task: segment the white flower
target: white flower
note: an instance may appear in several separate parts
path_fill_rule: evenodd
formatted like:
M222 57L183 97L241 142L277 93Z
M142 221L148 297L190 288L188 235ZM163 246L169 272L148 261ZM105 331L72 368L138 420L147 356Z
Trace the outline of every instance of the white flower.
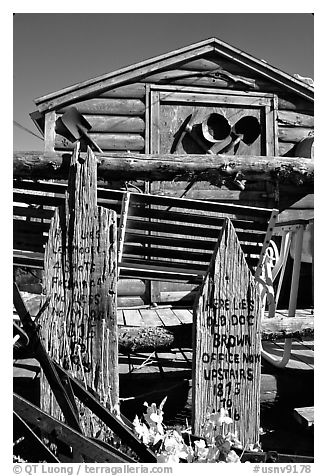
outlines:
M195 448L195 454L199 461L201 460L203 462L207 457L209 450L209 448L207 448L204 440L198 440L194 442Z
M170 454L164 451L158 454L157 455L157 462L160 463L179 463L179 458L178 456L174 454Z
M150 443L150 435L148 427L143 423L142 424L137 416L136 416L133 421L134 428L137 435L145 445Z
M220 452L218 448L212 445L211 447L210 445L209 451L207 457L207 462L210 463L216 463L214 462L218 461Z
M239 463L241 462L239 457L234 450L230 450L228 454L227 453L226 462L231 463Z
M165 449L169 452L178 451L180 446L180 444L173 436L169 436L164 439L164 445Z
M232 417L231 419L229 416L227 410L226 410L223 408L221 408L219 414L219 416L217 420L218 425L226 424L230 424L233 423Z

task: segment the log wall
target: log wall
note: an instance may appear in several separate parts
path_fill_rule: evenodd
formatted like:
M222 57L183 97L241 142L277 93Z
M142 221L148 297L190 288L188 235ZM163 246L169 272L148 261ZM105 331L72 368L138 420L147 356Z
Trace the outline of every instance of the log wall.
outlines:
M150 153L151 134L150 93L151 85L158 85L196 93L207 91L221 93L228 91L238 93L271 93L276 94L277 113L275 118L278 136L278 156L294 157L297 144L304 138L312 136L314 127L313 112L313 104L305 99L288 92L282 85L264 79L253 70L247 69L235 62L210 53L196 60L183 62L169 69L153 71L151 74L132 83L109 90L96 93L82 101L76 102L72 99L71 103L46 114L46 150L51 151L71 151L74 145L53 126L69 106L74 105L92 126L90 136L104 152L113 153L128 151L135 153ZM187 197L192 198L233 202L249 205L267 207L281 206L285 209L300 198L296 187L286 190L279 188L275 182L253 181L247 180L244 191L231 183L221 183L197 182L188 193ZM139 186L142 190L160 194L182 196L188 183L183 181L154 183L144 182ZM120 304L125 306L128 301L135 305L147 302L149 290L144 291L132 286L135 292L134 296L119 293ZM161 300L170 301L174 296L178 299L185 299L188 290L180 288L173 290L167 284L158 295ZM122 183L112 182L111 187L121 188ZM307 209L312 211L313 203L307 205Z
M126 150L144 152L146 147L146 84L172 85L196 88L212 88L217 90L222 89L231 89L239 91L275 93L278 97L278 112L277 116L278 128L279 155L291 155L294 145L304 138L312 135L314 126L313 111L313 105L307 101L290 94L285 94L283 87L270 82L255 78L255 75L226 60L201 59L187 63L176 69L155 73L145 78L140 82L104 92L94 97L73 104L85 117L92 126L92 131L90 135L104 151L119 151ZM72 150L73 146L70 142L58 133L55 134L55 150ZM204 76L204 72L212 72L220 66L235 78L232 79L222 73L214 76ZM56 110L56 121L64 113L68 106Z

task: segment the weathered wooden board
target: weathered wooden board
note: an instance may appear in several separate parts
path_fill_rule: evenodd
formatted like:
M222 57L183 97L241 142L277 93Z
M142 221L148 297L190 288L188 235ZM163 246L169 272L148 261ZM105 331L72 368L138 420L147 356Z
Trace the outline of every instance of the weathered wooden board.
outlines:
M294 111L287 111L279 110L277 115L279 123L291 126L310 127L314 128L314 117L313 115L305 114Z
M128 84L123 86L105 91L100 94L101 97L114 98L128 98L137 99L144 98L145 94L145 84L133 83L132 84Z
M91 126L91 132L94 133L104 132L111 133L144 133L145 129L145 123L142 117L135 116L95 115L97 114L89 115L84 114L85 119L88 121Z
M226 219L207 273L194 306L193 365L193 429L196 434L203 434L202 426L208 413L225 408L233 419L233 430L238 432L239 437L244 446L259 442L260 406L260 298L250 271L248 268L234 229L229 219Z
M283 125L279 125L278 130L278 139L283 142L283 141L288 142L298 142L304 138L306 137L310 137L313 133L313 129L308 127L287 127Z
M57 208L51 223L48 241L45 252L44 293L50 300L49 307L42 317L41 325L45 345L51 357L97 393L102 403L113 409L118 403L119 396L118 381L118 338L116 308L117 293L116 230L116 212L97 206L97 193L96 158L89 148L85 161L79 161L79 148L77 144L72 158L68 188L64 207ZM60 417L60 411L53 399L48 385L43 376L41 386L41 408L53 416ZM80 409L83 425L87 434L92 437L99 430L90 412Z
M101 149L106 150L120 150L124 151L131 150L139 151L144 149L144 140L143 136L139 134L117 133L90 133L89 136ZM60 135L56 135L55 140L55 148L59 150L71 150L74 148L74 144L64 137Z
M303 183L313 183L314 163L312 159L289 158L254 156L236 156L203 154L199 155L173 154L141 154L121 152L115 155L109 153L97 154L98 160L98 179L107 181L116 180L188 180L195 176L200 179L210 180L215 177L215 179L226 178L226 169L231 175L241 172L246 180L268 180L277 179L283 182L298 182L300 178ZM13 159L13 172L14 178L43 179L66 179L68 170L66 162L67 154L63 153L50 154L48 155L41 152L15 152Z
M88 99L74 104L81 114L103 114L129 116L137 115L137 116L141 115L145 113L145 104L139 99L131 99L109 98L96 98L92 99ZM63 107L65 108L60 108L57 112L60 114L66 111L67 107Z
M297 421L306 428L311 428L314 424L314 408L313 406L311 407L295 408L294 411L294 415Z

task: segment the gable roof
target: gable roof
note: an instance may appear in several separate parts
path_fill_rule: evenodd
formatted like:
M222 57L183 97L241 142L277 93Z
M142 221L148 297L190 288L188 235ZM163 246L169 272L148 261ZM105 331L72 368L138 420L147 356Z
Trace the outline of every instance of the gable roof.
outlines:
M216 52L218 56L223 57L251 70L261 76L282 86L290 92L297 94L305 99L313 101L314 88L302 81L270 65L264 61L256 58L216 38L212 38L172 51L106 74L68 87L52 93L36 98L35 102L40 112L44 112L48 110L54 109L71 101L80 101L96 92L99 93L109 89L118 87L133 81L138 81L155 72L159 72L171 67L180 65L188 61L196 59L210 52Z

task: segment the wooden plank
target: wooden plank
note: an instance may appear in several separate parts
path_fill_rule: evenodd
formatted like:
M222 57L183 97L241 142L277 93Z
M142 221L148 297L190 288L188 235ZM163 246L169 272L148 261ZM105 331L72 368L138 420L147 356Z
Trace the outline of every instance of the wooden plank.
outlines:
M127 261L131 257L140 257L138 256L169 259L171 262L171 259L188 262L197 262L205 264L209 262L211 257L212 251L206 250L197 252L187 248L178 249L174 248L152 247L146 247L126 244L124 247L124 252L123 261ZM253 255L259 259L261 247L254 245L242 245L242 248L245 253Z
M141 246L125 245L124 250L124 260L127 260L129 255L139 257L139 256L154 257L164 258L169 259L173 258L177 260L188 261L188 262L193 261L204 263L208 262L210 259L211 253L200 252L198 253L190 251L183 250L179 250L168 248L146 248Z
M122 200L120 218L118 230L118 242L117 259L118 263L121 262L123 253L123 249L125 240L126 226L128 217L128 212L130 200L130 193L126 191L123 195Z
M215 202L217 203L203 200L193 200L186 198L180 198L163 196L153 195L144 195L137 193L132 194L134 204L135 203L149 204L159 206L165 206L185 209L209 211L213 212L234 214L257 217L264 217L269 218L271 213L271 209L260 207L237 205Z
M135 219L135 216L129 218L127 225L127 230L136 230L149 231L147 230L162 232L163 236L168 235L175 235L173 234L198 237L205 237L209 239L214 239L216 240L221 228L217 224L223 222L223 218L213 220L214 222L214 226L207 227L203 226L199 226L194 222L193 226L182 224L185 214L173 215L180 218L181 222L176 223L177 219L173 223L165 221L152 221ZM263 230L252 232L245 232L241 230L237 230L237 234L240 241L255 241L260 242L263 240L264 236ZM233 224L236 228L237 221L233 219ZM250 222L243 222L245 225L250 226ZM242 224L239 221L238 224Z
M294 153L295 145L298 143L292 142L284 142L278 141L278 155L281 156L287 156L294 157L295 154Z
M88 121L91 126L91 130L92 134L97 133L103 132L110 133L145 133L145 122L142 117L134 116L126 116L118 115L120 116L110 115L100 115L84 114L85 119Z
M296 111L292 111L278 110L278 115L277 113L279 123L291 126L297 126L313 128L314 126L314 116L312 115L301 113Z
M234 105L239 106L243 106L260 107L269 106L271 103L271 97L267 96L253 96L249 95L245 96L239 95L241 96L232 95L234 96L227 96L223 94L217 94L217 91L211 95L198 93L194 94L190 93L182 93L161 92L160 96L160 100L163 104L164 102L191 103L214 104L228 104L228 106Z
M205 94L176 93L166 92L168 93L161 92L160 97L160 102L162 103L166 102L191 103L216 104L220 105L228 104L228 106L234 105L241 106L261 107L270 105L271 99L266 97L230 96L220 95L216 93L211 95Z
M167 226L174 225L176 221L180 224L191 223L195 226L202 225L202 228L208 230L209 228L214 228L216 232L216 236L219 236L219 232L224 220L223 216L218 216L218 211L215 217L213 214L193 213L188 212L188 210L176 211L157 209L149 209L138 207L131 207L131 218L155 218L168 222ZM259 216L257 221L253 221L255 218L251 219L246 220L246 218L237 220L233 218L233 224L236 229L243 230L266 231L267 225ZM152 226L156 226L154 221Z
M278 128L278 140L282 142L298 142L302 140L303 138L311 136L313 132L313 128L303 127L287 127L283 125L279 125Z
M49 196L44 194L42 195L38 195L31 193L26 193L14 192L13 197L14 202L20 202L28 204L46 205L55 206L53 207L59 206L63 204L64 198L63 196Z
M145 88L144 84L139 83L135 83L133 84L129 84L112 89L102 92L100 96L102 97L109 98L125 98L140 99L144 97L145 93Z
M279 110L290 110L302 112L306 112L308 114L313 114L314 110L314 105L312 101L308 101L295 95L279 95L278 100L278 106Z
M160 96L160 92L151 90L150 97L150 118L151 122L150 126L150 154L156 154L160 153Z
M199 250L213 251L216 242L217 241L206 236L206 240L189 239L182 237L184 236L178 237L174 236L174 229L171 234L169 230L164 236L150 236L143 233L136 233L130 232L126 233L125 240L126 243L143 244L151 244L157 246L162 246L194 250L198 249ZM253 233L242 236L242 247L245 252L255 254L255 253L260 254L260 250L264 242L266 241L263 235L258 239L257 235ZM176 235L178 232L179 226L177 226L175 232Z
M138 310L134 310L130 309L131 310L124 309L123 311L125 323L126 326L134 326L138 327L142 325L143 323L143 321L141 315Z
M159 302L161 303L170 302L179 303L188 304L186 303L192 304L196 295L196 290L182 291L162 291L161 289L162 287L160 282L159 297ZM180 287L180 283L178 283L178 288Z
M95 114L129 116L140 116L144 114L145 110L145 106L144 102L139 99L129 99L107 98L95 98L91 99L88 99L74 104L74 108L75 106L81 114ZM58 110L57 113L62 115L67 109L67 107L63 107Z
M144 149L145 142L143 136L139 134L115 133L89 133L90 138L104 150L120 150L125 151L129 150L140 151ZM74 148L74 144L63 137L59 135L56 135L55 148L59 150L71 150Z
M239 438L245 448L250 444L255 444L259 442L260 404L260 298L252 275L247 265L230 220L226 219L206 276L199 291L198 298L194 304L193 367L193 380L194 384L192 401L193 427L194 434L203 434L203 425L207 412L218 411L224 407L234 421L229 431L237 431Z
M74 374L98 393L100 400L113 409L119 400L118 379L118 337L116 311L117 289L117 272L116 213L97 206L96 183L96 160L90 148L85 162L79 162L79 150L76 146L73 157L65 207L57 209L51 224L45 257L44 287L46 296L50 296L50 304L40 320L44 340L50 355L65 368L69 368ZM47 382L41 376L41 405L44 410L60 419L60 412L52 398ZM85 410L83 423L89 434L92 436L95 423L91 414Z
M136 280L124 279L120 279L118 282L118 287L117 292L118 296L141 296L145 294L146 292L146 285L144 281L140 279Z
M158 246L168 246L176 248L186 248L204 250L208 250L212 251L215 245L214 239L201 240L182 238L177 237L170 234L170 230L167 229L167 233L166 236L149 235L141 234L142 233L127 232L125 236L125 242L128 243L151 244Z
M54 213L54 210L46 210L42 208L28 207L18 206L14 206L13 209L13 215L14 217L18 216L20 217L35 218L42 219L45 224L45 222L49 223Z
M140 309L140 313L144 322L145 326L154 327L163 325L163 323L156 311L157 310L151 309Z
M156 311L158 315L166 327L178 325L180 325L180 321L171 309L167 308L157 308Z
M306 428L309 428L314 426L314 408L313 406L311 407L307 407L295 408L294 410L294 414L295 418L300 424Z
M79 433L69 426L55 419L50 415L18 395L14 394L14 411L22 418L34 427L38 428L49 435L60 435L60 439L71 447L72 451L69 460L71 462L80 462L85 460L94 462L115 463L132 462L130 458L124 455L114 448L110 451ZM67 459L63 459L61 454L61 462L67 462Z
M45 119L44 140L44 151L50 153L54 152L55 142L55 136L56 112L54 111L50 111L45 114Z
M151 87L151 90L156 91L171 91L174 93L180 92L187 93L215 94L216 93L221 95L230 96L248 96L250 92L246 91L229 89L218 88L215 92L212 87L208 88L202 87L183 86L175 85L162 85L156 84ZM273 99L273 93L254 91L250 91L251 96L258 98L268 98Z
M139 154L123 152L113 155L105 152L99 156L98 173L98 180L112 181L117 180L177 180L187 180L201 173L205 173L208 180L226 179L226 172L231 168L233 173L241 172L246 180L271 180L276 179L276 174L278 170L278 180L282 182L299 183L313 183L313 172L314 164L313 159L280 157L265 157L258 155L246 155L176 154ZM68 165L64 153L59 153L45 155L39 152L14 152L13 168L14 178L43 179L67 179Z
M257 90L276 91L282 91L280 87L264 82L249 78L243 77L239 77L237 81L226 75L215 75L191 74L183 70L179 70L169 70L151 75L141 81L147 84L165 84L187 86L194 86L208 88L213 88L219 91L220 88L228 88L236 90L239 90L241 84Z
M121 326L122 325L126 325L126 323L124 319L123 310L121 309L117 309L117 325Z
M15 440L18 435L23 438L14 445L13 451L14 455L23 458L30 463L37 463L41 460L48 463L60 463L60 461L50 450L44 443L33 431L21 417L14 411L13 414L14 418L13 427Z
M13 260L14 266L19 266L30 267L34 268L43 269L44 265L44 254L41 252L34 252L32 253L28 251L18 250L14 249L13 256Z
M182 324L189 324L193 323L193 316L192 312L188 309L180 309L174 308L172 309L174 313L178 318Z
M134 262L137 260L130 262L122 262L120 265L120 274L125 277L132 278L136 278L142 276L142 279L176 282L177 281L183 283L195 283L197 284L202 281L202 277L205 271L206 266L203 266L202 269L179 269L174 262L174 267L170 266L163 266L161 261L156 265L148 265L147 262L142 261ZM196 267L192 263L192 268Z
M237 201L240 205L244 201L255 203L262 201L264 201L263 199L267 198L267 194L263 190L255 191L251 191L243 190L245 191L235 190L226 190L218 188L214 188L210 189L209 188L200 190L194 187L187 193L187 198L197 200L204 200L211 201L209 200L224 201ZM175 187L170 190L165 189L164 192L157 193L157 195L173 196L181 196L184 191L186 187L182 186L175 182Z
M109 428L126 444L138 455L141 460L145 462L155 462L156 460L155 454L142 442L137 437L132 430L132 423L122 414L118 417L105 406L100 403L98 399L75 378L68 374L66 371L56 364L56 368L61 377L61 378L68 379L76 397L81 401ZM108 445L104 445L107 449Z

